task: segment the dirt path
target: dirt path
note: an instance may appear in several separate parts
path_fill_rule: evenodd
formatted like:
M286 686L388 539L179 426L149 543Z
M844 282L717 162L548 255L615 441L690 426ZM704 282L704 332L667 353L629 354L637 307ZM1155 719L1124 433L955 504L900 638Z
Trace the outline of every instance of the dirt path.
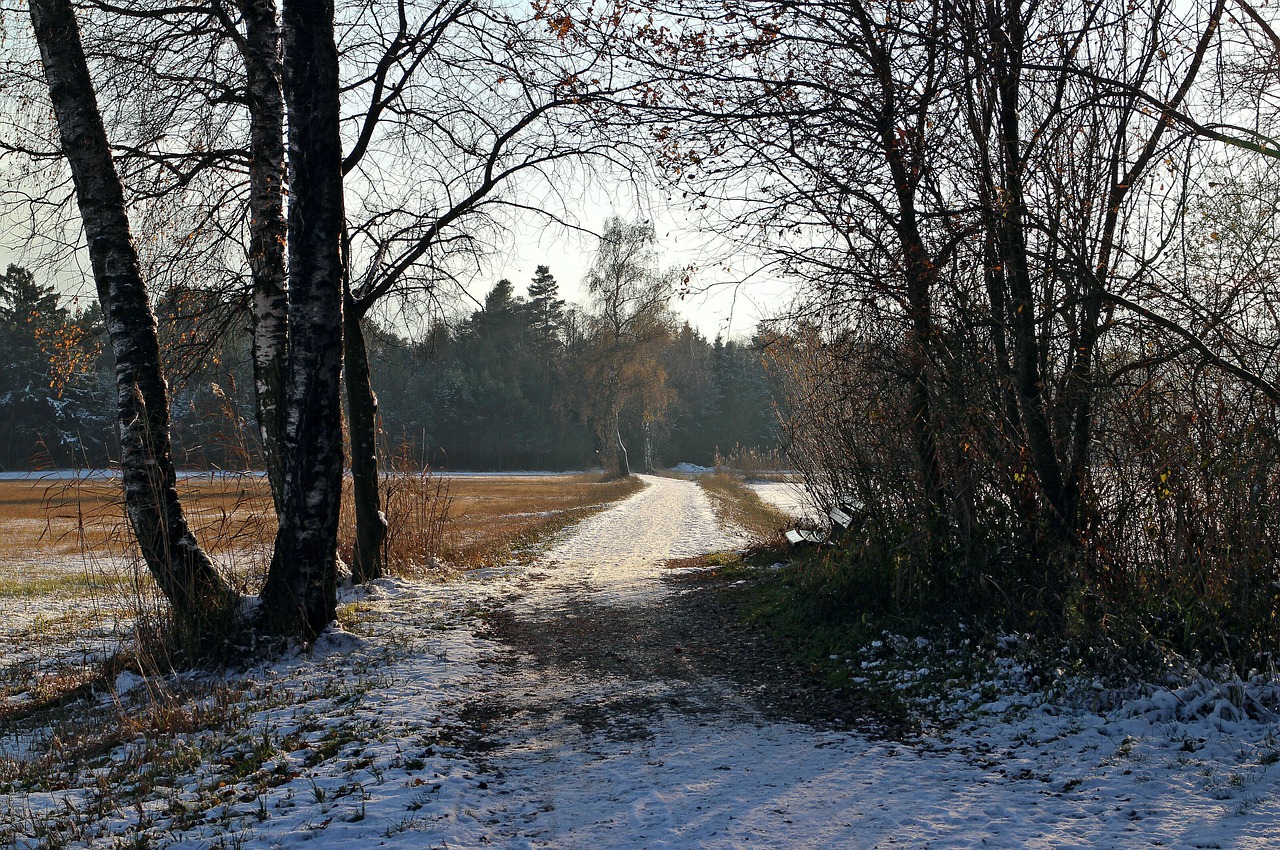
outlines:
M703 573L681 573L661 566L667 560L735 545L739 540L720 531L702 492L690 482L649 478L646 491L582 524L530 572L506 574L507 590L493 597L477 676L462 709L464 751L485 782L453 808L450 846L648 850L652 848L912 848L1184 846L1260 848L1273 845L1276 801L1262 790L1275 787L1268 756L1246 755L1259 766L1236 770L1233 787L1253 791L1223 793L1217 754L1197 763L1174 732L1140 717L1112 717L1031 704L931 739L902 742L882 733L871 714L849 696L827 693L738 622L725 603L725 588ZM1252 740L1270 740L1264 727L1249 727ZM1231 734L1218 734L1214 748L1236 744Z
M743 625L713 587L721 581L704 572L668 568L665 561L743 546L744 537L721 529L701 488L689 481L646 477L647 490L578 526L570 538L549 552L521 583L522 592L488 614L488 637L501 649L481 663L491 679L483 697L469 705L463 717L478 732L470 747L480 765L510 789L513 804L491 814L498 838L532 840L532 846L571 846L610 833L617 811L600 811L600 822L566 824L557 801L588 791L575 767L582 758L602 764L613 749L648 748L691 736L760 730L777 721L801 721L817 729L849 728L866 716L862 707L795 670L753 630ZM711 775L727 766L708 764L701 767Z

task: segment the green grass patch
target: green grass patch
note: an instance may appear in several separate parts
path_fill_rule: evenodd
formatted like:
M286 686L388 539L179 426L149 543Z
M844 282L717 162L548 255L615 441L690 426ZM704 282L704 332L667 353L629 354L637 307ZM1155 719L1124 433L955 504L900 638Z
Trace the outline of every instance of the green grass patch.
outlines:
M338 606L334 617L343 630L355 634L369 634L369 624L378 619L378 605L362 600Z
M128 575L91 574L82 572L68 572L59 574L27 576L8 576L0 578L0 598L31 598L43 596L73 597L78 598L94 593L126 590L133 587L133 577Z
M908 730L945 724L944 713L954 718L956 701L968 699L971 707L989 701L976 684L991 679L995 632L963 620L954 609L897 603L865 585L881 578L859 569L851 552L831 549L812 550L779 568L774 565L794 554L778 546L758 548L737 565L724 567L724 578L736 580L725 587L745 620L760 628L795 665L822 678L828 685L855 692L888 727Z
M847 660L856 658L863 647L878 637L884 630L883 625L862 612L848 611L838 614L815 598L805 574L806 565L800 563L766 573L755 570L755 580L738 588L742 616L760 628L799 666L817 673L830 685L841 688L855 688L863 694L878 715L893 723L906 724L909 720L908 708L898 691L874 683L854 683Z

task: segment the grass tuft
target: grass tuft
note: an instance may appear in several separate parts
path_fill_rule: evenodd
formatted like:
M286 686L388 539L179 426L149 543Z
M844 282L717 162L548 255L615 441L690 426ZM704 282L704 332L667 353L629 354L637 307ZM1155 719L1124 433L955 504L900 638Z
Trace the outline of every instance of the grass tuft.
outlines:
M743 529L758 540L773 541L781 539L781 531L793 525L794 520L765 502L749 487L736 478L724 473L698 476L697 481L709 498L718 520L723 527Z

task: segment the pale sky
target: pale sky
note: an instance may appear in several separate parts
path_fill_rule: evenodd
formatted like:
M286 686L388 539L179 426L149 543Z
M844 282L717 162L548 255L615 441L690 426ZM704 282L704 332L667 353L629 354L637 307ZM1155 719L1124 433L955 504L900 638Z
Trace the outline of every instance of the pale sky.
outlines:
M773 316L790 301L790 285L760 270L760 260L741 256L725 259L730 250L720 241L704 235L677 210L650 208L646 211L655 221L659 249L666 267L695 266L691 292L673 303L674 310L709 339L749 337L760 320ZM493 253L486 267L477 272L467 291L477 302L502 277L512 280L518 294L524 294L538 264L547 264L559 283L562 298L581 305L586 299L586 290L582 283L595 251L595 236L535 222L512 228L510 245ZM632 203L623 208L592 200L576 216L583 226L599 230L610 215L634 221L643 217ZM89 268L82 255L78 266L71 262L57 272L55 282L66 295L93 296L93 283L88 277ZM21 246L8 221L0 221L0 271L11 263L32 265L32 258L23 258ZM53 272L36 273L41 283L46 283Z
M767 273L761 273L759 259L741 256L725 259L729 249L699 232L677 212L667 211L654 215L659 249L665 267L695 267L690 294L673 302L674 310L710 340L719 334L727 338L750 336L759 321L776 315L790 300L790 285ZM481 273L469 291L478 301L503 276L512 281L518 294L524 293L537 265L547 264L560 285L561 298L581 304L588 295L582 282L591 263L596 245L596 238L584 233L565 233L563 229L531 226L518 229L512 249L493 258L488 271ZM598 230L611 214L635 221L640 216L623 210L599 208L591 227Z

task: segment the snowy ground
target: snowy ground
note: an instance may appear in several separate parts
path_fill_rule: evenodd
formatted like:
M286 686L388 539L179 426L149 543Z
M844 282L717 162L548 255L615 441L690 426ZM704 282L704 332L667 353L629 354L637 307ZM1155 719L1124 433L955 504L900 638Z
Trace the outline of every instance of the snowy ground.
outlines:
M788 482L757 482L749 485L761 499L785 513L798 519L807 519L813 521L825 520L825 518L803 486L798 480Z
M771 720L754 685L696 664L658 633L679 613L683 592L660 562L741 543L719 527L695 483L649 477L647 490L579 525L532 566L479 573L439 586L386 581L353 595L343 614L350 630L326 636L313 651L214 685L242 713L233 731L197 731L156 744L135 740L76 773L12 781L12 765L0 772L0 846L50 847L49 826L69 823L71 846L199 847L608 848L1146 847L1259 848L1280 846L1280 745L1275 724L1242 718L1208 692L1154 690L1150 698L1103 713L1007 694L969 712L968 719L943 736L892 741L853 731ZM0 752L37 759L49 731L2 727ZM141 689L135 677L122 675L122 701ZM127 806L116 800L115 782L136 789Z
M45 558L18 559L0 565L0 611L0 708L29 701L31 688L44 676L59 676L82 670L115 651L133 627L130 596L124 591L133 573L130 564L107 556L90 563L77 556L54 556Z

